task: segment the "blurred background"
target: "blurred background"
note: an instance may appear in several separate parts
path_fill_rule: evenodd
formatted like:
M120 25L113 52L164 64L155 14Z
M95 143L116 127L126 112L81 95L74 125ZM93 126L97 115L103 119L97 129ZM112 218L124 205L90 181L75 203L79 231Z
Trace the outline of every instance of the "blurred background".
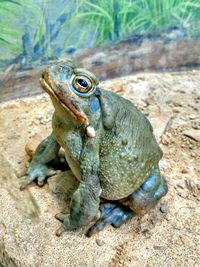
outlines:
M19 83L22 79L28 83L31 78L38 78L37 69L51 61L61 58L72 57L78 64L91 70L102 80L119 76L128 75L138 71L165 70L180 70L193 67L198 67L200 62L200 4L199 0L98 0L45 0L0 0L0 79L1 101L17 97L36 94L40 91L37 87L35 91L28 89L20 90L14 87L10 79L17 79L14 84ZM5 89L5 83L8 79L10 89ZM21 72L16 77L15 72Z

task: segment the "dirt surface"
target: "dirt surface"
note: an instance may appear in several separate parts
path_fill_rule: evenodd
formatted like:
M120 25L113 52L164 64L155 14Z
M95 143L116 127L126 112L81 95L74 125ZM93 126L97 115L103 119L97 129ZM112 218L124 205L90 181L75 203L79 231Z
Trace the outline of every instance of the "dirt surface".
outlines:
M61 225L53 216L63 209L67 209L71 195L78 183L69 171L66 176L62 173L48 179L48 183L42 189L33 184L26 191L20 192L19 185L23 178L17 178L29 162L24 149L27 143L26 150L32 153L39 142L51 132L51 117L53 109L48 96L44 95L4 103L0 104L0 170L0 204L1 208L0 219L0 261L4 266L59 267L71 266L92 267L121 267L186 266L200 266L199 256L200 252L200 115L200 85L199 81L200 71L187 72L154 74L142 74L111 80L101 85L113 90L134 102L148 117L152 123L155 134L163 150L164 155L160 165L162 172L167 178L169 186L169 191L167 195L154 210L142 217L134 217L119 229L107 226L105 230L90 238L84 237L85 229L65 233L59 238L55 236L54 231Z

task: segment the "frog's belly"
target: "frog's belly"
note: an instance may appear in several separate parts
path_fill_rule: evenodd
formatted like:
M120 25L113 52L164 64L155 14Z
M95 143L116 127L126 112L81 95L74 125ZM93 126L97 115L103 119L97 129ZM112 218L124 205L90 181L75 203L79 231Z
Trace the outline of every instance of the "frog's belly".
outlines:
M100 176L101 181L102 191L101 197L108 200L118 200L126 197L133 193L136 189L135 186L131 185L126 181L121 181L111 182L108 176L106 182L105 181L105 177ZM122 179L124 180L123 177ZM138 186L139 188L139 185Z
M121 179L114 179L114 181L113 182L113 177L106 177L106 182L104 177L101 175L100 176L101 184L102 188L102 192L101 197L108 200L118 200L126 197L130 195L136 190L140 187L140 186L146 179L146 177L142 177L142 181L140 178L139 180L137 176L128 177L125 175L122 176Z
M118 163L114 164L110 163L109 165L107 161L106 162L102 162L99 173L99 176L101 184L102 189L102 193L101 197L110 200L118 200L126 197L133 193L134 191L138 189L150 174L151 172L151 168L145 168L144 164L140 164L132 165L130 164L126 166L125 166L122 161L122 167L120 160Z
M101 197L105 199L112 200L118 200L126 197L133 193L146 179L149 175L151 170L146 171L141 164L140 168L136 166L138 168L132 168L132 166L125 168L116 164L111 163L106 165L103 161L99 170L99 177L101 185L102 191ZM79 161L70 154L68 152L65 156L69 166L75 177L80 181L81 179L81 174Z

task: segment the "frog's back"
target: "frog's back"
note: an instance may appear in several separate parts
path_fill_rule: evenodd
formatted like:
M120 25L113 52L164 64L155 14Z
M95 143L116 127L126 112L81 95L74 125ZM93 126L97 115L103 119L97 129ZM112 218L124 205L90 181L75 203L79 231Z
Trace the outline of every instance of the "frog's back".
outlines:
M102 188L102 197L114 200L123 198L129 195L133 192L143 183L153 170L157 168L159 160L162 156L162 152L157 143L153 134L152 127L148 120L131 102L119 96L112 93L108 93L112 96L107 97L108 105L113 109L108 111L114 116L113 125L109 129L105 129L104 133L102 136L100 147L100 168L99 172Z

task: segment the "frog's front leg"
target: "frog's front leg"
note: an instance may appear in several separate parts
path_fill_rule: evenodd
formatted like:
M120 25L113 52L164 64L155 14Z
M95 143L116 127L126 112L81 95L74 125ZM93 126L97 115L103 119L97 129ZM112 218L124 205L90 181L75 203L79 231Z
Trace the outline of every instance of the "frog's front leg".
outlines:
M86 143L82 153L81 154L80 162L81 170L81 180L80 184L78 188L73 195L70 205L70 214L60 218L57 215L57 219L63 220L62 226L56 231L56 235L59 236L66 230L72 230L77 228L88 224L97 216L99 209L100 198L101 192L101 188L99 179L98 175L99 161L98 145L95 144L95 141L89 139Z
M36 179L38 180L38 185L43 185L44 183L45 178L51 176L57 172L54 169L48 165L49 162L57 158L60 147L60 146L57 141L54 134L53 133L50 135L41 142L38 146L31 162L25 174L26 176L27 174L27 179L22 183L20 189L22 190L26 188L26 186Z

